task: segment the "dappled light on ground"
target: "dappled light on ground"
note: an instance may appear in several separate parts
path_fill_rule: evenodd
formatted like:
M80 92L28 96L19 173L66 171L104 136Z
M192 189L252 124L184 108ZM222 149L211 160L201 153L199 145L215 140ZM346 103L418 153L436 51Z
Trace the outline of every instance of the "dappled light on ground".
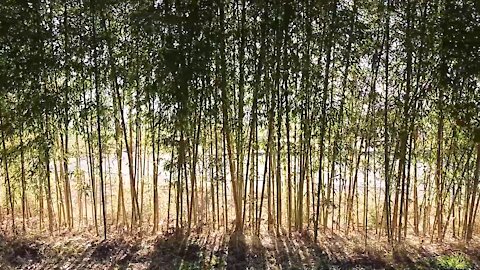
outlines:
M283 235L278 237L273 234L264 234L259 237L234 233L228 236L223 232L216 231L211 233L186 235L170 232L156 236L123 238L119 235L115 238L104 241L93 240L88 236L67 235L61 239L43 237L35 238L2 238L0 246L0 269L211 269L443 269L442 266L457 261L478 267L480 259L480 247L476 241L467 246L448 241L443 244L432 244L419 238L411 238L393 248L383 239L368 239L366 247L363 236L357 235L346 237L328 233L319 237L319 241L316 245L308 234L293 234L289 237Z

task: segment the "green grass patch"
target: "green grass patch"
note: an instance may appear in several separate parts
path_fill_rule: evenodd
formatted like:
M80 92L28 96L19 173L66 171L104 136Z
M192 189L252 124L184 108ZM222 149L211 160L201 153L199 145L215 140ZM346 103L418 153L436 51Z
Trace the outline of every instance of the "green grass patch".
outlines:
M435 261L435 266L436 264L437 269L446 270L464 270L473 269L473 265L472 263L465 255L461 254L454 254L450 255L446 255L437 257Z

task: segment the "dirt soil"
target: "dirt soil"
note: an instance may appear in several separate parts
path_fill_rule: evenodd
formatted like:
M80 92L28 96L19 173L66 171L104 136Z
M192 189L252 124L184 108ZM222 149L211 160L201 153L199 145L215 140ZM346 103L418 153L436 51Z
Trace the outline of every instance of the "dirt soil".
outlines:
M471 261L473 269L480 269L480 246L477 241L466 245L457 240L447 241L441 244L435 244L419 238L410 238L393 248L383 240L375 237L368 239L365 246L365 238L359 235L343 236L332 234L321 235L316 244L309 234L297 234L277 236L273 234L262 234L260 237L235 233L228 235L223 232L200 233L187 235L170 231L157 236L138 235L132 236L114 235L111 239L101 240L96 236L66 233L52 237L0 236L0 269L168 269L379 269L436 269L435 258L444 255L461 254Z

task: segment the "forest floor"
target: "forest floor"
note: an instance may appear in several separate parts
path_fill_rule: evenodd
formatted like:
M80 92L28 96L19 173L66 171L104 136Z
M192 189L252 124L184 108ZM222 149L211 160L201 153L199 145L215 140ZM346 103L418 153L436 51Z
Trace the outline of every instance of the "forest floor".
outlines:
M131 236L113 235L105 241L90 235L67 232L52 237L14 236L0 235L0 269L480 269L480 243L477 239L466 246L459 240L452 239L441 244L431 243L429 239L424 241L420 238L408 238L402 243L393 248L383 239L379 239L373 234L368 238L366 246L364 236L358 235L343 236L329 233L320 235L316 245L310 235L293 233L289 236L276 236L272 234L263 234L259 237L234 234L229 235L222 231L205 233L193 233L187 236L167 232L156 236L139 235Z

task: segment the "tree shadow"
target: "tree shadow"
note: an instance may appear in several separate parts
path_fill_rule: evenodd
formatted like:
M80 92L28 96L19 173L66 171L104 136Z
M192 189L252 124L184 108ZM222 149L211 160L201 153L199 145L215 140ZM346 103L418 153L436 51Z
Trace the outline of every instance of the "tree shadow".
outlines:
M185 258L187 261L195 259L197 256L196 252L198 252L199 248L197 245L188 245L188 237L184 235L181 231L175 231L177 232L167 233L164 235L158 237L154 245L154 249L150 257L150 264L148 269L178 269L182 264Z
M17 241L13 241L3 242L7 245L0 246L0 250L1 256L5 262L12 266L17 267L21 267L22 265L33 264L41 262L44 256L41 251L41 243L34 241L29 241L25 239L20 239Z
M227 267L227 269L246 269L249 264L247 261L247 256L248 248L245 235L239 232L233 232L230 236L228 243ZM261 252L261 248L257 251Z
M181 233L173 233L168 235L160 236L155 243L154 249L150 257L150 264L148 269L235 269L266 269L266 265L264 257L265 250L260 241L251 238L249 244L246 236L237 232L233 232L230 236L226 236L222 233L181 235Z
M180 231L168 232L163 235L158 236L155 242L153 249L148 258L150 262L147 269L211 269L224 268L227 252L225 252L225 244L223 240L223 235L217 234L193 234L187 235Z
M279 269L438 269L438 259L459 254L466 257L478 268L480 258L480 244L476 242L465 244L458 240L447 243L427 243L415 238L393 245L387 243L385 239L369 238L367 245L364 238L357 236L347 236L331 233L321 234L316 242L308 233L296 233L279 235L268 233L257 236L233 232L229 237L222 230L208 233L194 233L187 235L177 232L169 232L147 240L141 237L125 238L120 237L101 241L81 237L54 242L46 242L39 239L16 238L0 239L0 265L1 269L119 269Z

